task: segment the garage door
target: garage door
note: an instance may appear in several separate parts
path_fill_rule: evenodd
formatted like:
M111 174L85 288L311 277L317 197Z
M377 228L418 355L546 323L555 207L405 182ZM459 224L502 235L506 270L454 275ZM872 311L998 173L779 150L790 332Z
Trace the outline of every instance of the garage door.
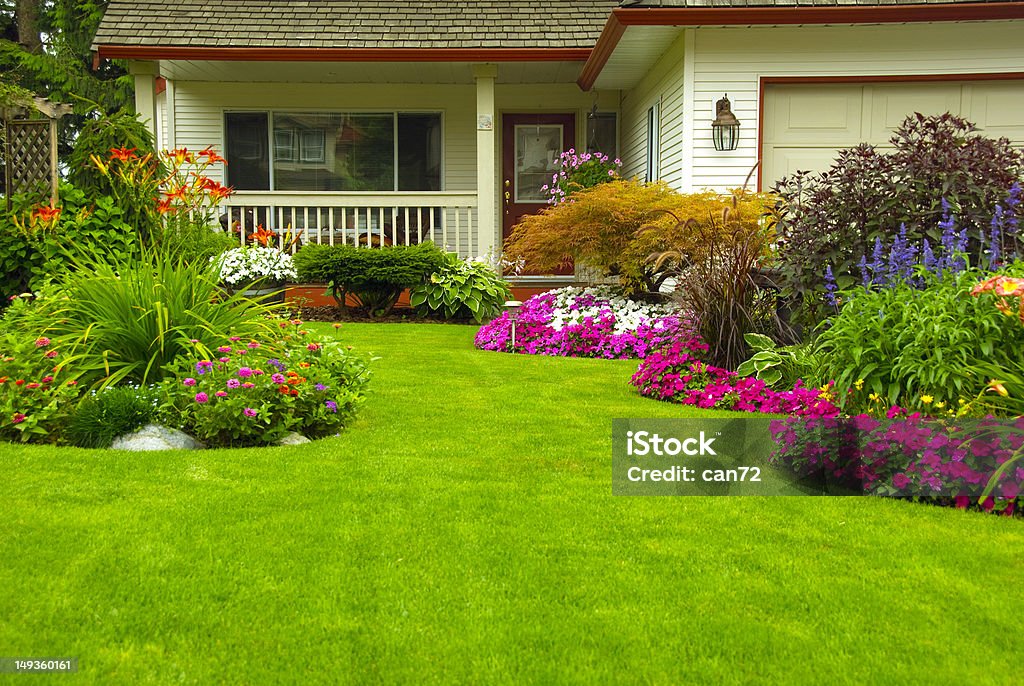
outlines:
M893 130L911 113L938 114L948 111L966 117L990 137L1005 136L1018 145L1024 145L1024 81L976 81L931 83L893 82L866 84L836 84L766 85L762 147L762 186L769 189L777 179L800 170L820 171L830 167L837 150L866 142L887 148Z

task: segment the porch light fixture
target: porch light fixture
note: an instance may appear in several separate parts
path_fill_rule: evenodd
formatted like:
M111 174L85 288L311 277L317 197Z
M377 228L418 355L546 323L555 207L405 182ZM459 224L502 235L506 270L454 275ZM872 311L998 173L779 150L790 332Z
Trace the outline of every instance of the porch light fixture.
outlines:
M509 318L511 322L511 342L512 350L514 353L514 349L516 340L516 328L519 311L519 309L522 305L522 302L517 300L509 300L504 303L504 305L509 314Z
M731 151L736 149L738 144L739 130L740 123L732 112L730 102L726 94L723 98L716 102L716 117L712 124L712 132L715 149L719 151Z

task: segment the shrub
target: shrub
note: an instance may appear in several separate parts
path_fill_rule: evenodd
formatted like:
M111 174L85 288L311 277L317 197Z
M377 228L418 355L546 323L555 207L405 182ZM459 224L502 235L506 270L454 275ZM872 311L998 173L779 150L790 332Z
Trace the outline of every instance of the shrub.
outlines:
M151 133L137 115L125 109L115 113L87 121L79 133L68 159L68 181L91 196L109 196L116 195L113 183L117 180L105 174L93 164L93 158L106 159L112 149L133 149L140 157L156 154L155 143Z
M575 263L605 273L619 276L623 286L630 292L641 290L657 291L670 274L664 270L655 270L647 259L650 254L672 249L685 256L701 250L702 245L685 223L689 220L708 229L721 226L720 219L724 210L734 207L734 218L742 217L756 223L771 204L767 196L746 194L737 201L741 206L735 207L733 199L710 192L681 195L663 183L642 184L637 181L617 180L574 193L571 202L562 203L525 217L514 229L506 244L506 252L514 259L524 259L530 269L548 271Z
M934 247L940 240L945 199L959 226L971 236L969 252L975 265L983 249L978 238L996 214L996 205L1004 201L1008 190L1024 173L1024 153L1015 149L1006 139L993 140L976 134L974 124L950 114L928 117L918 114L908 117L891 138L892 151L882 151L866 144L841 152L829 171L817 174L799 173L781 180L774 187L781 199L776 211L781 238L780 261L787 291L802 299L809 318L820 319L825 267L830 264L840 289L854 284L854 268L862 255L870 254L876 238L888 243L905 226L907 239L915 244L928 237Z
M0 214L0 285L5 303L11 296L37 289L44 283L67 269L69 253L84 251L117 259L126 259L137 253L139 246L135 230L125 222L123 213L110 197L101 196L92 201L87 199L85 193L71 185L62 183L60 187L61 208L26 206L19 198L11 214Z
M349 295L373 316L389 313L404 290L422 284L433 273L445 266L445 254L432 243L428 242L413 246L387 246L379 248L362 248L351 246L306 245L293 258L300 281L326 283L332 296L340 307L346 308Z
M1015 325L987 300L971 297L972 288L985 275L973 269L938 277L919 274L929 282L923 291L905 281L884 289L855 288L842 294L843 307L817 341L817 349L825 363L822 372L835 380L837 391L847 410L870 409L885 402L911 408L955 408L985 393L991 379L1004 380L1009 397L991 396L990 409L999 413L1024 414L1024 374L1019 353L1024 345L1024 327ZM1015 263L1000 272L1011 276L1024 275L1024 263Z
M674 307L646 304L627 299L607 288L581 288L567 287L534 296L526 301L515 315L516 339L512 344L513 315L508 311L481 328L474 342L479 349L528 354L616 359L643 357L648 351L664 345L680 336L690 337L691 324L679 316Z
M448 319L462 319L471 318L478 323L501 314L505 302L513 297L507 282L485 260L463 261L453 254L449 254L443 267L431 275L429 281L413 287L410 292L410 304L422 315L436 315Z
M565 201L576 192L602 184L620 179L621 163L620 159L610 160L609 156L598 152L577 153L573 148L560 154L560 170L553 175L551 183L543 185L541 191L549 193L548 203L555 205Z
M154 388L124 386L120 387L109 387L87 395L79 404L66 428L66 438L71 444L85 448L105 448L110 446L115 438L132 432L150 422L155 415L158 395Z
M176 360L162 386L165 399L160 411L164 420L212 446L270 445L293 431L309 437L319 437L338 432L354 414L363 399L369 375L366 364L335 341L316 341L301 329L301 321L291 323L293 332L267 344L241 339L218 349L214 357L208 357L201 346Z
M193 348L191 339L225 340L232 335L261 340L273 332L266 317L274 308L254 302L240 294L224 295L210 265L187 265L166 255L147 253L140 259L113 265L101 258L76 256L74 268L35 301L12 315L10 326L23 331L39 331L36 335L49 337L68 364L73 364L85 383L101 385L142 384L159 381L165 375L164 366ZM44 329L33 328L45 321Z

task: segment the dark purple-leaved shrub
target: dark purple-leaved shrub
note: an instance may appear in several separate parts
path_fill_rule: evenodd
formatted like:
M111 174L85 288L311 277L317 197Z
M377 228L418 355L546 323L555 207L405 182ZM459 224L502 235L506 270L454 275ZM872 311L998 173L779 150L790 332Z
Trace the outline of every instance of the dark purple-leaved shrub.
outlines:
M831 169L820 173L801 172L778 181L774 189L781 199L775 210L779 235L779 257L785 291L801 301L804 314L813 321L823 316L826 292L825 271L828 266L840 290L859 282L857 266L862 256L871 254L877 239L889 246L902 231L905 244L919 246L925 238L933 248L941 243L944 221L952 217L969 238L966 253L975 266L991 247L981 237L991 235L993 225L998 224L998 251L1005 255L1019 251L1017 216L1007 217L1009 190L1024 176L1024 155L1005 138L993 139L980 135L970 121L948 114L927 117L920 114L909 115L891 139L892 150L880 150L866 144L840 151Z

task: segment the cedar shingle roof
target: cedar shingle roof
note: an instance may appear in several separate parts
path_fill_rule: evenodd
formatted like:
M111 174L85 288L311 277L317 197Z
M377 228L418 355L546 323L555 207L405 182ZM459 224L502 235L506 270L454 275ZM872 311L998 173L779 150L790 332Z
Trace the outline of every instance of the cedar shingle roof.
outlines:
M716 7L809 7L813 6L896 5L949 4L959 4L975 2L989 2L994 0L623 0L619 5L624 8L637 7L641 8L662 7L697 7L701 8ZM1024 0L1000 0L1004 1L1017 2Z
M472 2L445 0L147 0L135 1L111 0L95 38L94 45L227 47L390 48L592 48L613 8L619 5L618 0L479 0Z

